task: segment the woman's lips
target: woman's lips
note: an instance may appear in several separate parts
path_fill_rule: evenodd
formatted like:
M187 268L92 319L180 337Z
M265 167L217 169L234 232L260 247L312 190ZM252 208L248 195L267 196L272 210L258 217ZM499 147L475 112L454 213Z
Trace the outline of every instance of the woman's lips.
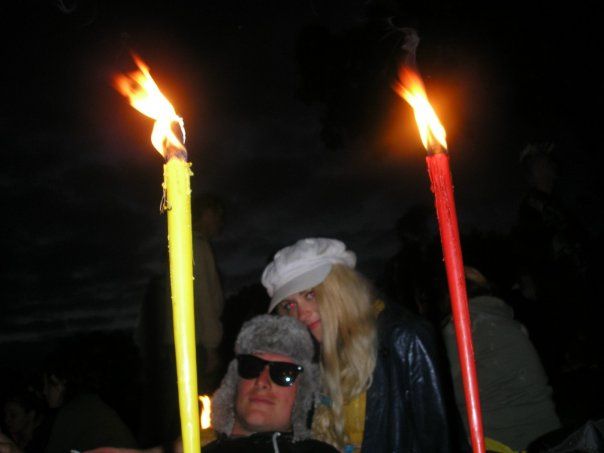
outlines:
M316 328L320 323L320 320L317 320L309 324L308 325L307 327L312 330Z

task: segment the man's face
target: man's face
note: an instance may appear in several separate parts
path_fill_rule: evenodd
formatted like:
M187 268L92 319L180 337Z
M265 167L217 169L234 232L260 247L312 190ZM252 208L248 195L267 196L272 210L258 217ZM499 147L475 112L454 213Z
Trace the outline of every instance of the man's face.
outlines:
M297 381L290 387L279 386L272 381L269 374L269 367L265 366L258 378L248 379L239 378L237 390L235 409L235 421L232 435L249 435L256 432L279 431L283 432L291 430L291 415L297 392ZM276 361L294 363L288 356L266 353L255 353L254 355L268 361Z

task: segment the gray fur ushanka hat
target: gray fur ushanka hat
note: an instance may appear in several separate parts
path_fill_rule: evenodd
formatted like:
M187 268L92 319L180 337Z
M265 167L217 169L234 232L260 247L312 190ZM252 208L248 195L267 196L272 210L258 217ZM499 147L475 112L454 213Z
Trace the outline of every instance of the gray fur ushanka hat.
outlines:
M304 324L291 317L268 315L259 315L244 323L237 338L235 345L235 354L271 353L288 356L296 363L303 366L304 370L297 379L297 393L292 413L293 442L310 438L310 430L308 426L308 416L318 398L320 382L320 378L318 365L313 363L314 345L310 333ZM237 386L239 379L237 368L237 360L233 359L230 363L221 384L212 397L212 427L219 432L230 435L233 428L235 417L234 411Z

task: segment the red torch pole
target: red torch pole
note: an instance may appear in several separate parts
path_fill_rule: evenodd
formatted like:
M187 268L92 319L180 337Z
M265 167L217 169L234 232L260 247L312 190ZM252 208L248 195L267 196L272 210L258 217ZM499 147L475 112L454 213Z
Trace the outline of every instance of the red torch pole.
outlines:
M473 451L477 453L485 451L478 385L476 377L473 348L464 269L459 235L452 180L448 155L443 152L426 156L427 167L431 183L431 189L435 198L435 204L450 295L454 323L459 357L466 400L468 421Z
M471 442L474 453L484 453L485 449L478 386L476 374L464 269L458 227L453 188L446 142L446 133L427 97L422 79L415 67L415 52L420 39L414 29L406 29L407 36L402 48L407 52L406 63L399 68L399 78L393 89L412 106L422 142L428 153L426 160L436 209L449 289L452 311L466 403Z

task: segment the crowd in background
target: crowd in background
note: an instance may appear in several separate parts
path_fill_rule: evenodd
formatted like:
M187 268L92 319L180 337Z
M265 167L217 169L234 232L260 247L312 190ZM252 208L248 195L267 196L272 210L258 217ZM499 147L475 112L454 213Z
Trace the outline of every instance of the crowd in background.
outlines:
M502 414L498 406L512 407L511 401L526 397L529 380L550 396L551 406L539 408L550 414L545 431L568 433L591 420L604 418L604 398L602 365L603 345L600 329L602 291L597 282L597 260L602 247L602 235L593 235L579 222L558 192L556 184L557 168L550 147L530 145L522 157L528 189L520 203L516 225L508 234L479 231L461 232L474 336L485 342L475 346L479 372L483 375L481 393L484 415L493 420L517 418L513 413ZM64 341L41 363L32 364L23 356L17 366L3 367L0 393L2 408L1 432L24 452L64 452L75 435L88 436L94 444L148 447L177 437L179 433L173 355L166 355L158 338L147 330L145 347L129 333L113 336L96 335ZM414 206L404 213L396 226L401 245L374 283L382 297L426 318L440 335L444 352L450 358L452 382L458 378L452 336L450 304L439 240L432 207ZM212 356L213 373L202 385L203 391L210 393L217 387L231 357L234 341L243 322L267 310L267 296L259 282L226 299L221 315L221 343L212 347L217 350L199 358L202 364ZM499 390L505 387L511 392L500 402L501 392L489 393L488 384ZM463 416L463 397L457 392L457 401ZM508 382L500 381L503 375L510 376ZM166 288L159 286L152 295Z

